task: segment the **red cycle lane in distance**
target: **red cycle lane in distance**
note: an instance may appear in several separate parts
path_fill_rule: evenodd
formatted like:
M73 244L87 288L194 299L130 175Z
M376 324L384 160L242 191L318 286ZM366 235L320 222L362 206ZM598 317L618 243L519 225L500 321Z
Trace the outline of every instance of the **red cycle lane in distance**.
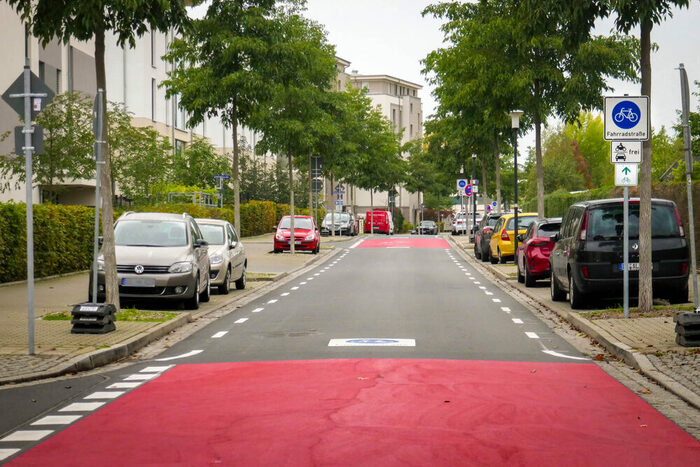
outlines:
M449 249L450 247L446 240L439 238L412 238L370 238L363 241L356 248L432 248Z
M593 364L403 359L340 359L324 360L229 363L179 365L73 425L10 462L12 466L57 466L274 465L455 466L459 465L598 466L695 466L700 458L700 443Z

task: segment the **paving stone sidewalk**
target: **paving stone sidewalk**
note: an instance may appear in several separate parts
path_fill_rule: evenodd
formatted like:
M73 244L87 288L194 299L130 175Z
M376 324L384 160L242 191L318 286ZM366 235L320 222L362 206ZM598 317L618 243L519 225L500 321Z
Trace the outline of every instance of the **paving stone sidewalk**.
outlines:
M569 308L568 303L552 302L549 297L549 288L527 288L517 282L515 264L492 264L474 258L473 245L466 236L450 236L454 243L461 248L469 260L486 268L494 274L563 318L605 347L609 351L688 402L700 409L700 348L687 348L675 344L675 324L672 317L656 317L625 319L587 319Z

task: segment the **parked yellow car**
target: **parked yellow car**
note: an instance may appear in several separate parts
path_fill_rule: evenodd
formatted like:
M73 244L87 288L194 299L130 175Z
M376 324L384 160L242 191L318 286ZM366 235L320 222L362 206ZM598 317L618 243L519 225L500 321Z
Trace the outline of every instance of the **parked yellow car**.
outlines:
M514 225L515 223L514 214L506 214L502 216L494 227L491 237L488 250L489 258L492 264L496 264L497 262L504 263L509 259L514 259ZM518 213L518 234L524 234L531 223L538 219L537 213Z

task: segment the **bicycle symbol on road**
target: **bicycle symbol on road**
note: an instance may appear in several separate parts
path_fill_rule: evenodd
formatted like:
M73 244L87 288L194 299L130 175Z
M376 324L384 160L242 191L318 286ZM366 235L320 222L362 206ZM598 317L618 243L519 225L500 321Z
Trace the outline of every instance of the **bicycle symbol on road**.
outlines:
M631 101L620 101L613 109L612 115L615 122L619 128L626 129L630 129L637 125L640 119L641 111L637 105Z

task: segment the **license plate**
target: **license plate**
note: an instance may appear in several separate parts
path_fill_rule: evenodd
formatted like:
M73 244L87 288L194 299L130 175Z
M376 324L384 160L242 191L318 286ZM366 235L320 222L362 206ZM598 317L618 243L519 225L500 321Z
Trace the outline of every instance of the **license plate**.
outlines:
M638 271L639 269L639 263L628 263L628 270L631 271ZM623 271L624 269L624 263L619 263L619 271Z
M155 287L155 278L145 277L129 277L121 279L121 285L125 287Z
M297 241L295 241L295 245L299 245L303 242L299 240Z

